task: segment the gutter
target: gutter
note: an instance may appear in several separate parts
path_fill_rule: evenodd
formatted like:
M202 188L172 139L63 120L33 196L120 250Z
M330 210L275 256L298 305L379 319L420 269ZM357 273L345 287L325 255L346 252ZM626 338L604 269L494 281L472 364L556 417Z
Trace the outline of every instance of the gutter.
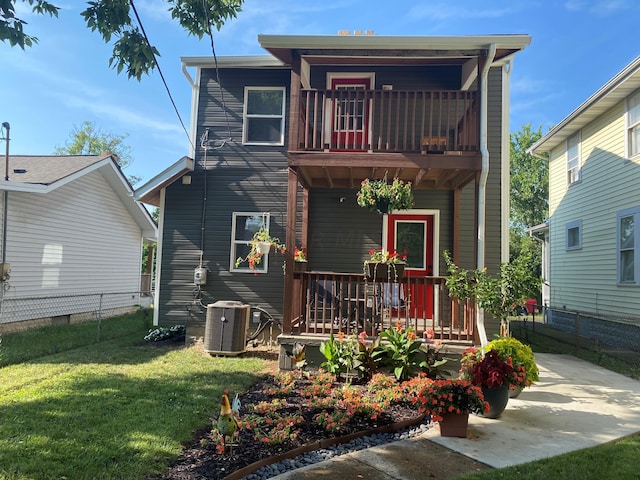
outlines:
M480 109L480 149L482 161L482 166L478 190L478 221L477 244L477 263L476 268L482 270L485 266L485 242L486 234L485 230L486 214L486 188L489 171L488 128L487 122L488 108L488 73L496 54L496 44L490 44L486 61L482 69L480 86L481 90L480 96L481 100ZM482 309L478 308L476 322L481 344L483 347L487 345L488 341L484 324L484 313Z

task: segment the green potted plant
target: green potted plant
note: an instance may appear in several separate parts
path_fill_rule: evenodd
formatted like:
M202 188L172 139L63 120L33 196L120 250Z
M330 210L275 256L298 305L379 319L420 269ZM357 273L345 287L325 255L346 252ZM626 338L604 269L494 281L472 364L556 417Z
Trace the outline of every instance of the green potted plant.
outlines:
M404 269L406 265L406 255L398 253L394 251L390 252L381 248L377 249L374 248L369 251L369 259L364 262L364 271L365 277L369 280L388 282L396 282L404 276Z
M361 186L357 196L357 202L359 206L377 211L379 214L391 213L396 210L401 210L410 209L413 205L413 196L411 186L411 182L405 182L396 178L389 184L385 176L383 180L371 180L367 178L361 182Z
M447 436L466 437L467 433L468 417L470 413L482 414L488 411L489 405L485 402L482 390L470 381L465 379L437 380L425 385L417 394L415 400L419 412L430 416L432 421L439 422L441 436Z
M280 243L280 240L276 237L272 237L266 227L262 226L253 236L250 242L250 250L246 257L237 257L235 264L236 268L240 266L242 263L247 262L252 271L255 271L256 266L260 264L263 256L269 253L270 249L273 248L280 253L284 253L286 249L285 245Z
M491 341L485 348L487 350L494 350L498 352L503 359L511 358L513 366L513 371L510 380L510 397L513 398L517 397L524 387L530 386L535 382L539 380L539 371L531 347L512 337L500 337Z
M485 351L472 347L463 352L461 364L461 377L470 381L475 385L481 388L485 399L490 404L490 409L483 415L489 418L498 418L506 407L509 397L509 383L513 370L512 362L510 356L506 361L502 358L498 351L492 349Z

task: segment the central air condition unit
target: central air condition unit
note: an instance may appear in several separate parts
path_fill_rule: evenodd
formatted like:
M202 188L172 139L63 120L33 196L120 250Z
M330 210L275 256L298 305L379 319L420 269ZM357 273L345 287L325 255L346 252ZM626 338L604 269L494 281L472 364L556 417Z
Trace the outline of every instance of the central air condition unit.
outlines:
M204 340L204 351L211 354L228 355L237 355L243 353L246 349L246 343L247 331L249 324L250 306L237 301L218 301L207 306Z

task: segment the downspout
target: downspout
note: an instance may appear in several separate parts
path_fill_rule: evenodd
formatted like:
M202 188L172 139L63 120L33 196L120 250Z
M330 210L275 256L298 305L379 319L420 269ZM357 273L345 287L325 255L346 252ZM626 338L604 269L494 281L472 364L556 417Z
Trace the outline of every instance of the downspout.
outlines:
M478 189L478 221L477 244L477 263L476 268L482 270L485 266L485 257L486 187L489 171L489 159L487 125L488 105L488 74L496 53L496 44L490 44L487 57L482 69L480 81L480 149L482 161L482 165ZM484 311L478 307L476 322L480 342L483 347L487 345L488 341L484 323Z

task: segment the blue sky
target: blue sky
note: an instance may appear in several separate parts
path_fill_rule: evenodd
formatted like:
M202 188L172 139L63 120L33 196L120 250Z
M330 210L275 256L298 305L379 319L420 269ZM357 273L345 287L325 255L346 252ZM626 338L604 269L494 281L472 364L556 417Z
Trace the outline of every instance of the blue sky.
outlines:
M640 0L502 1L386 1L326 0L321 2L276 0L246 0L241 13L214 34L216 55L262 54L256 38L258 34L336 34L340 30L370 29L379 35L460 35L527 34L532 37L531 45L516 56L511 77L511 131L517 131L522 124L542 125L544 132L561 120L640 54L638 39ZM98 34L86 28L79 13L86 8L86 2L77 0L49 0L62 8L58 19L30 15L18 0L21 15L29 22L25 29L40 39L39 44L24 50L0 42L0 120L11 124L11 154L51 154L56 147L64 144L73 128L88 119L104 132L129 135L125 141L131 147L134 161L125 173L148 180L189 152L189 142L157 71L140 81L129 80L108 66L111 49ZM162 52L159 62L185 127L190 128L191 89L181 70L180 56L212 55L210 41L189 37L167 14L164 0L136 0L135 3L150 40Z

